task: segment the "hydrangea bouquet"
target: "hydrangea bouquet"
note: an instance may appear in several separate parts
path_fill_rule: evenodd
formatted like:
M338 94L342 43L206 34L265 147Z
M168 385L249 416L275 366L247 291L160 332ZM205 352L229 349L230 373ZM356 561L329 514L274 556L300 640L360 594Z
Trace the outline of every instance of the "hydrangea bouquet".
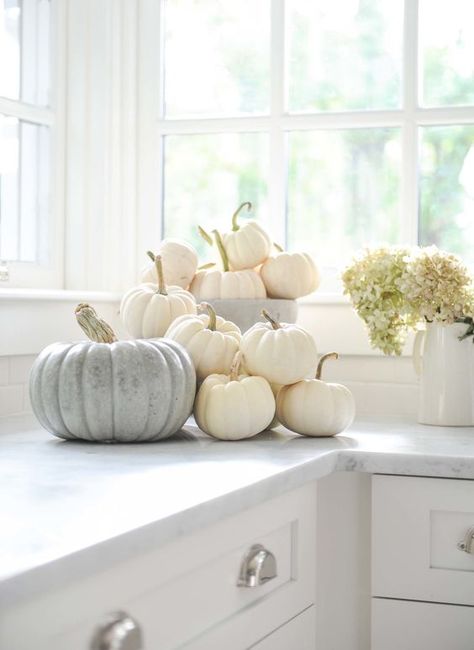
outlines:
M386 354L401 354L408 330L417 328L422 322L435 322L447 324L464 321L468 326L465 336L474 335L474 292L473 281L466 268L456 256L439 250L435 247L415 248L380 247L363 251L343 273L344 292L349 295L356 310L367 326L371 344Z

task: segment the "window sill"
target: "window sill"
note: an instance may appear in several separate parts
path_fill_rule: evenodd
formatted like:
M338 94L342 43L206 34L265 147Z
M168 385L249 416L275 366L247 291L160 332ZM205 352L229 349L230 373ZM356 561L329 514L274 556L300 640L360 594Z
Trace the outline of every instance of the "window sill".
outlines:
M105 302L115 302L120 301L121 297L120 293L67 290L54 290L32 289L0 289L0 302L7 301L26 301L35 302L39 301L58 302L92 302L96 301Z

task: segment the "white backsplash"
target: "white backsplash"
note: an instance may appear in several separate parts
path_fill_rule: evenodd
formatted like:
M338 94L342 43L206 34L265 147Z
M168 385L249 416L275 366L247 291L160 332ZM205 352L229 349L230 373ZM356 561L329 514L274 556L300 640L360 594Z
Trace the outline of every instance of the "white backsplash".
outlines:
M417 408L418 388L411 361L409 357L393 358L370 356L356 356L344 355L337 361L328 361L324 367L324 380L345 383L354 392L359 416L382 415L397 415L415 417ZM0 357L0 416L31 412L28 392L28 381L30 369L35 357L34 355L23 355L19 356Z

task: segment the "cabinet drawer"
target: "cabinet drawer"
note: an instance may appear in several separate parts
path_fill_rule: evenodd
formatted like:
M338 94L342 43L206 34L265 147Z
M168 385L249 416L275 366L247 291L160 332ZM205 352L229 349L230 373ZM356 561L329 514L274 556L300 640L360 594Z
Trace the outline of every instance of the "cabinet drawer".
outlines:
M474 646L474 608L463 606L447 605L374 598L372 609L372 641L371 650L472 650Z
M315 608L312 606L258 643L252 646L250 650L315 650L316 643L315 634L316 625L315 620Z
M390 597L470 605L474 605L474 553L466 553L458 548L466 533L474 524L474 481L390 476L374 476L373 481L372 541L373 557L372 579L373 583L372 592L374 596Z
M316 493L314 483L248 510L150 553L133 559L71 585L59 592L46 594L43 599L0 613L0 646L14 650L65 650L87 650L94 630L110 612L125 611L137 621L142 629L145 647L167 650L196 642L212 630L217 634L220 627L233 631L236 648L246 648L313 603L315 580L314 572ZM278 576L263 584L252 588L237 586L240 567L246 553L253 544L260 544L275 555Z

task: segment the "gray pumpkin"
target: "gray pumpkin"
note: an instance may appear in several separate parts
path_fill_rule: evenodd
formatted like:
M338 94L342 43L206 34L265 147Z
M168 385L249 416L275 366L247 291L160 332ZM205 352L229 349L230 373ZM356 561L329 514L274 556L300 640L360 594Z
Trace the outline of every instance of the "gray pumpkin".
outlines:
M87 307L93 314L88 313L87 324L79 322L88 335L105 342L85 341L73 343L56 343L45 348L34 363L30 377L30 398L35 415L45 428L58 437L103 442L130 442L155 441L168 437L180 429L191 413L195 395L196 383L194 366L186 350L174 341L163 339L117 341L110 328L96 317L95 313L88 305L79 305L76 312L81 309L82 317Z

